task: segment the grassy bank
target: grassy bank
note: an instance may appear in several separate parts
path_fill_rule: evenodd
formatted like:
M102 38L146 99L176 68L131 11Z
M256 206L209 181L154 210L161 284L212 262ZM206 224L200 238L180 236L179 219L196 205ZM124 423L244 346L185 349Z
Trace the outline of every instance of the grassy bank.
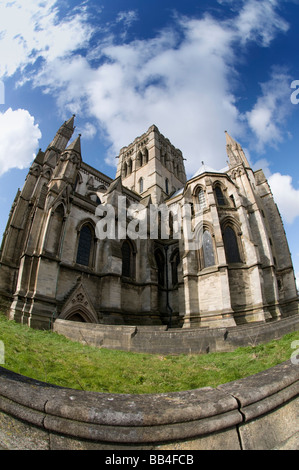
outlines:
M294 351L291 346L293 341L299 340L299 332L290 333L279 340L272 341L267 344L250 347L239 348L233 352L227 353L212 353L205 355L189 355L169 356L153 355L94 348L75 343L55 333L47 331L37 331L8 320L0 313L0 340L4 342L5 354L5 368L32 378L65 387L92 391L122 393L158 393L174 391L179 391L210 386L214 387L220 384L251 375L290 359L291 355Z

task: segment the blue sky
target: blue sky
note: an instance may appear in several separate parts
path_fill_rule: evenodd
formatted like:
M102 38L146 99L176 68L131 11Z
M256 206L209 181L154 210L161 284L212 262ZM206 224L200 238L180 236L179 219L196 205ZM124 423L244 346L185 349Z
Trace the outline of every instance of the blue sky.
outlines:
M45 150L63 121L76 114L76 127L74 138L82 133L82 152L84 161L112 177L115 173L116 156L121 148L155 124L166 137L184 153L188 177L195 173L202 161L218 170L226 166L225 130L241 143L254 169L264 168L283 219L296 272L299 279L299 253L298 240L299 218L299 105L291 97L297 98L296 89L291 89L291 83L299 79L298 47L299 41L299 1L273 0L170 1L114 0L105 1L0 0L0 82L4 87L4 100L0 101L0 233L4 231L9 211L17 189L22 186L30 164L39 148Z

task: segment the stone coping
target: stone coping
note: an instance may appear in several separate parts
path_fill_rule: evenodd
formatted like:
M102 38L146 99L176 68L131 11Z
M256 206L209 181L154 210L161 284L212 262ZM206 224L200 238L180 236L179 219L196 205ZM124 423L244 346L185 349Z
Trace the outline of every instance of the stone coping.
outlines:
M58 387L22 376L0 367L0 412L47 432L91 442L98 442L129 446L146 445L153 443L174 443L222 432L241 426L250 421L268 414L299 396L299 366L288 361L269 369L240 380L221 385L216 388L207 387L188 391L170 393L133 395L90 392Z
M140 326L118 325L95 324L56 319L53 326L54 331L71 339L88 345L105 348L159 354L194 354L218 351L225 352L232 351L239 347L263 343L279 338L288 333L299 329L299 314L269 322L251 323L228 328L224 327L214 328L189 328L183 329L177 328L169 329L165 326Z

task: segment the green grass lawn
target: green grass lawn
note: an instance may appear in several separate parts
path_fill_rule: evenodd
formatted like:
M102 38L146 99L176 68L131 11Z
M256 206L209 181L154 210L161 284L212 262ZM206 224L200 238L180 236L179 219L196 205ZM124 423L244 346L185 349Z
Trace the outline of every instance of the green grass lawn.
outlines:
M96 348L82 345L71 341L55 333L48 331L37 331L8 320L0 313L0 340L4 342L5 354L5 368L28 377L65 387L77 389L101 392L126 393L157 393L186 390L208 386L214 387L218 385L254 374L290 359L294 350L291 346L292 342L299 339L299 332L290 333L279 340L273 340L267 344L250 347L239 348L233 352L225 353L211 353L204 355L188 355L168 356L154 355Z

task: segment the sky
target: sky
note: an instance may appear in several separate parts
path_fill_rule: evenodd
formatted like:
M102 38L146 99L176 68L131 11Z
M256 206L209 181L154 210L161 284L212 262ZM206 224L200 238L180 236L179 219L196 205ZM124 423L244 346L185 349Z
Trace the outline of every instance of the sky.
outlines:
M241 144L253 169L264 169L282 217L290 248L298 284L299 276L299 164L298 160L299 138L299 0L183 0L102 0L60 0L0 0L0 235L4 231L11 206L18 188L22 188L27 172L39 148L45 150L64 121L76 114L74 139L81 132L82 157L85 162L111 177L115 177L117 157L121 148L128 145L154 124L184 154L187 177L191 177L204 162L217 170L226 166L225 130Z

